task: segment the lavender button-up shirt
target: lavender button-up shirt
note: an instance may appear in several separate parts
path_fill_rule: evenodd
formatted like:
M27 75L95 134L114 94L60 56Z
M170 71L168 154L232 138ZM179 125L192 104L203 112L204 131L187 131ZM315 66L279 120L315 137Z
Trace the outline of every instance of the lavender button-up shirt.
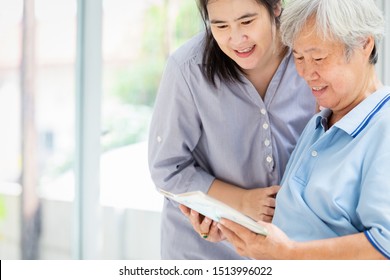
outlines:
M161 82L157 97L149 135L149 165L152 178L156 186L173 193L180 193L198 190L206 193L215 178L248 189L264 187L279 183L284 172L287 162L304 127L315 111L315 101L308 86L297 74L291 52L285 56L268 87L264 100L262 100L255 88L246 78L242 77L243 83L228 83L217 80L216 88L206 80L201 70L203 35L199 34L176 51L168 60ZM166 199L162 214L162 237L161 241L162 259L242 259L227 242L211 243L201 238L193 229L186 217L181 213L176 204Z

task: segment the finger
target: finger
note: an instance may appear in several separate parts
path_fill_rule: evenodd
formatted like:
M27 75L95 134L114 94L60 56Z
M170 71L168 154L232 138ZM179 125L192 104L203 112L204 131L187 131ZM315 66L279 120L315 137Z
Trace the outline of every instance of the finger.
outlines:
M261 221L268 222L266 223L271 223L273 218L273 216L263 215L261 215Z
M202 218L200 214L194 210L191 209L190 211L190 215L188 217L195 231L200 232L200 224L203 219Z
M221 224L222 223L218 224L218 227L227 240L235 247L236 251L240 254L241 250L242 252L244 247L245 249L245 243L239 236L235 234L235 232Z
M272 186L267 188L267 192L268 196L276 196L276 195L279 191L281 187L282 186L276 185Z
M179 208L183 214L187 217L190 215L190 210L192 210L184 205L180 204L179 207Z
M225 226L221 223L217 224L218 228L226 238L228 241L234 245L240 241L238 236L228 227Z
M213 242L217 242L223 240L224 237L223 236L221 231L220 231L218 227L218 223L214 221L213 221L210 227L209 236L210 237L206 240Z
M212 224L212 220L209 218L205 217L199 226L199 232L203 238L208 238L208 237L210 234L210 228Z
M219 235L219 230L217 226L218 223L214 221L211 224L210 228L209 229L209 235L211 236L215 236Z
M273 207L264 206L263 208L262 206L261 213L264 215L273 216L275 211L275 208Z
M271 207L275 208L276 204L276 199L273 197L268 197L264 199L262 204L265 206L270 207Z
M220 223L231 231L241 239L247 239L251 234L255 234L254 233L245 227L238 224L230 220L226 219L221 219Z

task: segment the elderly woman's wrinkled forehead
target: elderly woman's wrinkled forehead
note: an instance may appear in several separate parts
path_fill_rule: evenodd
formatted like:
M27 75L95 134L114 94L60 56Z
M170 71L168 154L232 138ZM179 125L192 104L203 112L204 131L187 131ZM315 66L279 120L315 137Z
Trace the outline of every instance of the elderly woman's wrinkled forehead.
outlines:
M292 48L294 41L305 26L313 20L315 23L315 32L324 39L338 41L343 43L349 53L362 46L367 38L373 37L376 45L382 40L384 32L384 19L382 13L375 4L374 0L345 0L341 1L319 0L289 0L283 12L281 19L281 34L283 43ZM371 62L375 63L377 55L376 48L374 48Z
M315 17L308 19L297 34L294 40L292 48L293 52L301 55L308 54L316 53L320 52L333 53L333 55L342 56L346 57L347 51L345 44L330 34L326 36L317 28Z
M340 40L339 39L335 34L333 34L331 30L327 30L325 31L318 23L316 15L315 14L310 17L304 22L303 23L301 28L296 33L293 43L299 37L308 37L314 35L320 40L325 41L332 41L336 43L340 43L344 44L344 42Z

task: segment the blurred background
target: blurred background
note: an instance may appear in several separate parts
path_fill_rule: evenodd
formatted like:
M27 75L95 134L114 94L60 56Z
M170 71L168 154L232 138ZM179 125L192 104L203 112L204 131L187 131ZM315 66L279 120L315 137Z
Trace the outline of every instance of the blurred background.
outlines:
M155 191L148 172L146 143L154 99L167 56L181 44L203 28L194 0L79 0L0 0L0 125L2 133L0 139L0 259L159 259L159 215L163 198Z
M160 259L160 213L163 198L156 191L148 173L146 144L149 123L159 82L167 56L185 41L204 28L194 0L0 0L0 114L0 259ZM377 67L383 81L390 85L390 40L387 36L381 48L380 62ZM390 17L390 1L377 0L378 5ZM387 21L387 35L390 29Z

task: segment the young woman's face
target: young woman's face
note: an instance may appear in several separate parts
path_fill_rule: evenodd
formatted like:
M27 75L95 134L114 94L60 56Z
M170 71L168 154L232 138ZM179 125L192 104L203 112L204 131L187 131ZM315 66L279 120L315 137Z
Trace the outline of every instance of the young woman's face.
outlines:
M266 8L255 0L210 0L207 7L212 35L223 52L238 64L243 70L251 70L266 65L267 61L275 55L275 48L277 47L274 43L276 28Z

